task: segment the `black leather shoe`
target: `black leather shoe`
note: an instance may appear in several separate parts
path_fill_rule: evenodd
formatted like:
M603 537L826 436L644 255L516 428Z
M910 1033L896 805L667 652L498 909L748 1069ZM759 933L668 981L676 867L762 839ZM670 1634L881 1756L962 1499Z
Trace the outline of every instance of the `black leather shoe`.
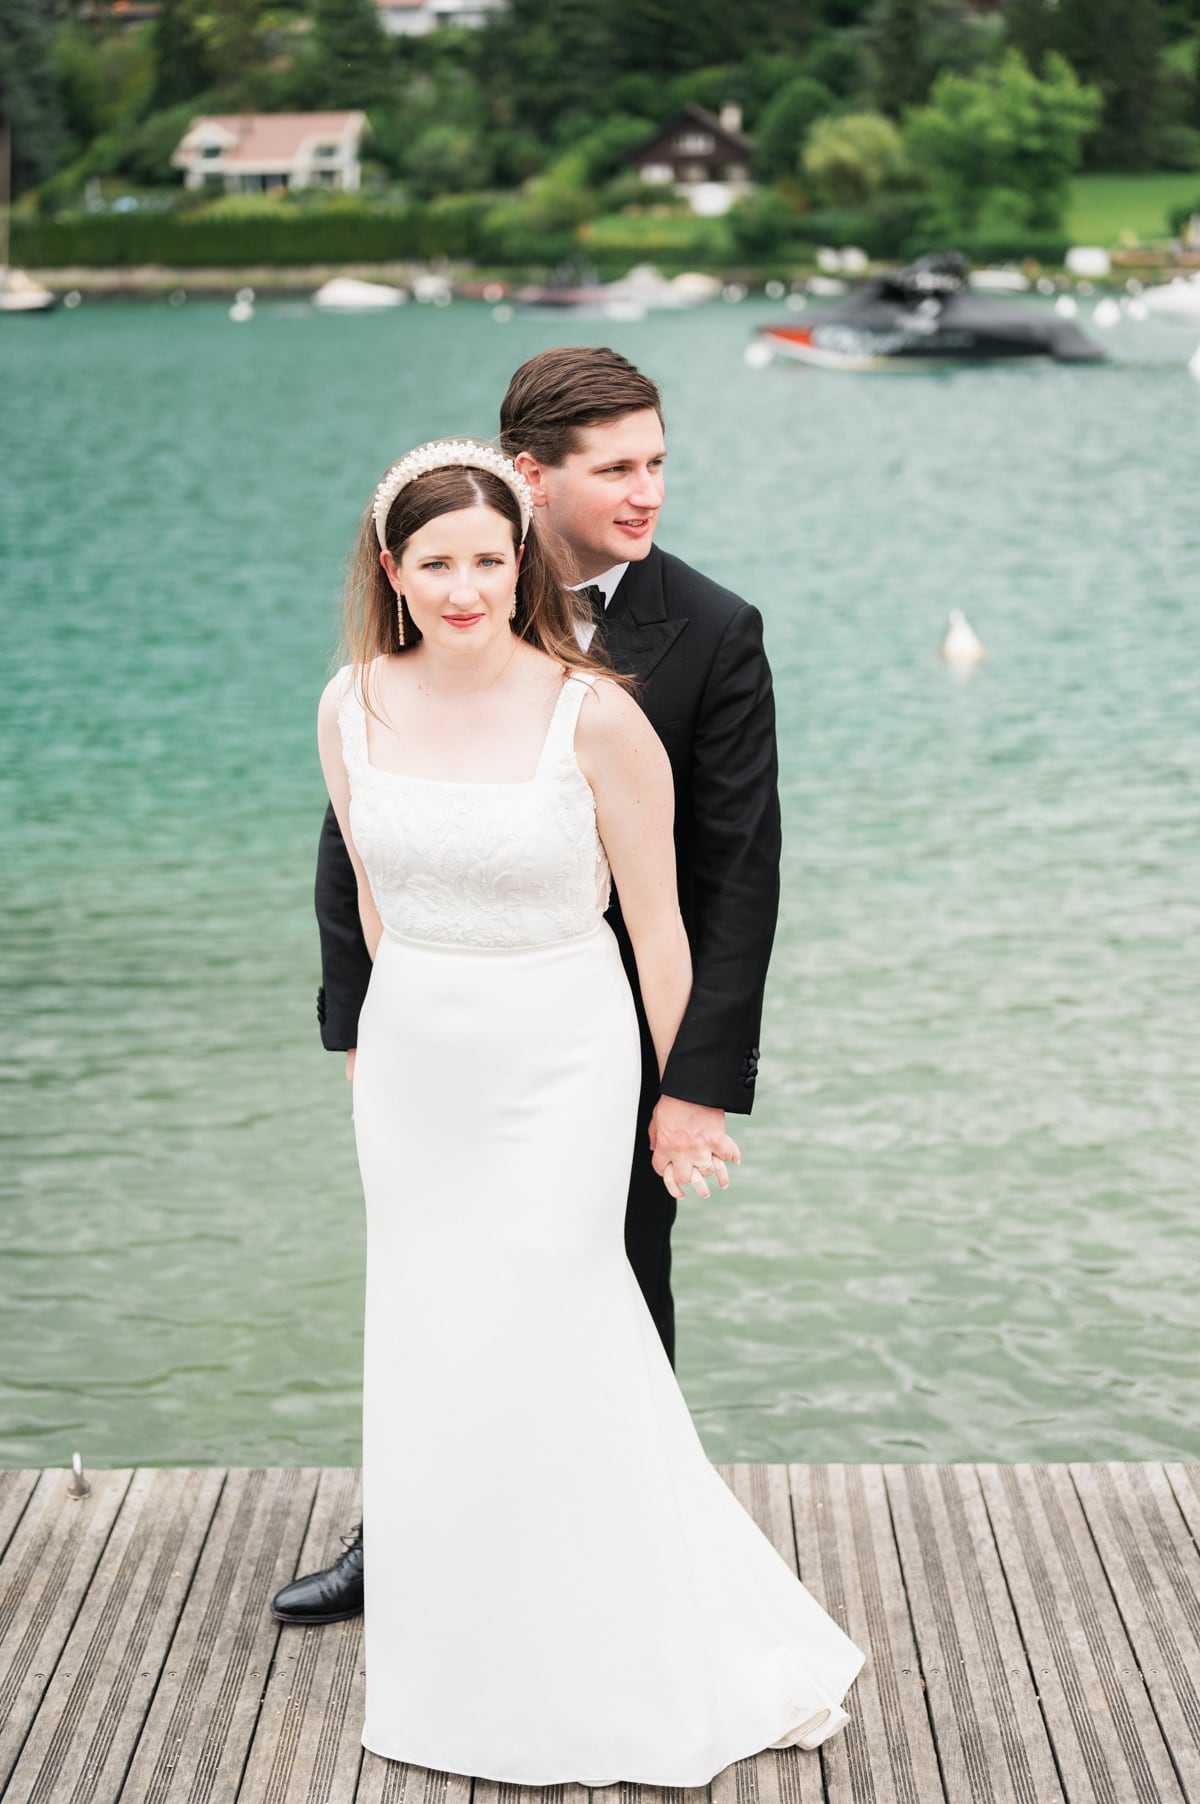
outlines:
M278 1621L301 1626L328 1624L352 1618L363 1611L363 1570L364 1562L362 1532L362 1524L341 1538L345 1550L330 1567L295 1580L282 1588L271 1601L271 1612Z

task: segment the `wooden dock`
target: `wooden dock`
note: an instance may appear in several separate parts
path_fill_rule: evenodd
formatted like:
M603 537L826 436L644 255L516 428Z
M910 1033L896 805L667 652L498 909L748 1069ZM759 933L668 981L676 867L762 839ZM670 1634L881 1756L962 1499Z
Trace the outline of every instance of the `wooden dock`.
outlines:
M740 1466L723 1474L782 1554L870 1657L851 1695L852 1725L818 1754L765 1754L723 1772L702 1795L617 1785L597 1795L618 1804L785 1804L1200 1804L1200 1466L1152 1464L1055 1466ZM334 1558L340 1533L357 1520L357 1471L168 1469L91 1473L92 1495L74 1501L64 1471L0 1471L0 1797L8 1804L499 1804L587 1804L583 1787L539 1793L392 1764L362 1751L361 1623L282 1630L264 1607L277 1586Z

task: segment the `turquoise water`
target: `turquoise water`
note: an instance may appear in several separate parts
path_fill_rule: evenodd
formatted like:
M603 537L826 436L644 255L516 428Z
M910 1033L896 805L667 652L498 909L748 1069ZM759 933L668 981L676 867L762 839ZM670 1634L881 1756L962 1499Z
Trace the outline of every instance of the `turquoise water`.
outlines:
M220 306L84 308L0 330L8 453L0 483L5 674L0 710L4 1242L0 1334L0 1461L276 1463L356 1459L363 1241L346 1084L316 1037L312 864L323 797L312 737L315 701L333 656L337 570L381 466L432 434L491 431L509 370L555 338L614 343L664 380L672 463L662 540L762 607L779 689L786 838L784 911L768 1001L759 1107L741 1135L746 1164L728 1198L687 1205L676 1239L681 1377L709 1451L717 1459L1053 1459L1200 1455L1200 809L1200 387L1183 369L1194 335L1165 325L1120 328L1109 368L980 369L898 379L744 367L755 304L633 323L496 321L480 306L341 320L270 304L239 328ZM963 604L993 656L964 681L936 657L948 606Z

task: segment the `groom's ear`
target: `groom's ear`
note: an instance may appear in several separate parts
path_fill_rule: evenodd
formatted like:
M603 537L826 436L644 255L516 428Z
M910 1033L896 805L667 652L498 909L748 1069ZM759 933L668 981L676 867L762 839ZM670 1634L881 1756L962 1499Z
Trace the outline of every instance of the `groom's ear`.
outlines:
M515 467L528 481L535 506L547 506L544 477L544 467L533 454L527 451L521 451L513 460Z

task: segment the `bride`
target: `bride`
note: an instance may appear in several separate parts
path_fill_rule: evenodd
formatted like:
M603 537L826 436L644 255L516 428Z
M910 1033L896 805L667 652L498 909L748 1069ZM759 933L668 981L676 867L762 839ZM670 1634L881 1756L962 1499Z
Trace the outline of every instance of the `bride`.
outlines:
M509 461L486 445L462 440L419 448L388 471L363 522L350 661L326 687L318 715L326 785L357 876L362 924L373 964L354 1070L354 1121L368 1220L363 1452L367 1749L424 1767L524 1785L629 1782L689 1788L768 1746L816 1746L848 1721L840 1703L863 1657L795 1578L707 1462L625 1253L623 1223L640 1075L639 1037L628 982L605 915L611 874L619 892L660 1068L688 1003L692 967L676 898L671 771L663 748L622 681L578 645L572 600L535 528L529 486ZM720 1160L664 1174L673 1196L729 1183Z

